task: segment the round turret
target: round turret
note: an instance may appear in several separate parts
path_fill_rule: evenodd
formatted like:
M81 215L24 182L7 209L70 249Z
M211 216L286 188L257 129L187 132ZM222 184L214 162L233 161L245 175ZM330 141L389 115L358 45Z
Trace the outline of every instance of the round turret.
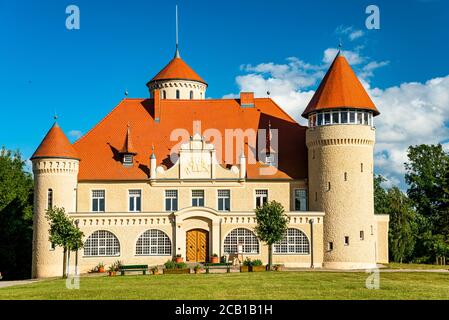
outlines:
M49 241L49 224L46 218L46 210L52 207L63 207L67 213L76 211L76 201L77 179L79 164L79 160L75 150L56 122L49 131L31 158L33 166L34 182L34 199L33 232L32 277L35 278L62 276L63 249L59 247L55 248Z
M306 133L306 143L308 148L309 186L309 203L311 211L325 211L324 224L324 267L348 269L363 268L372 268L376 266L377 234L374 212L373 185L373 151L375 140L375 131L372 118L379 113L344 57L338 55L323 80L303 114L309 121L309 128Z

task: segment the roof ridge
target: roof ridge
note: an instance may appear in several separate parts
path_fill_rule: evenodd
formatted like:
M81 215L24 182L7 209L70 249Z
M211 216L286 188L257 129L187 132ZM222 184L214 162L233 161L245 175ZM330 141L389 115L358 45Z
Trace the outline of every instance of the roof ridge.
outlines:
M265 99L270 101L285 115L293 122L301 126L301 127L305 127L301 125L293 118L274 101L273 99L269 98L256 98L259 99Z

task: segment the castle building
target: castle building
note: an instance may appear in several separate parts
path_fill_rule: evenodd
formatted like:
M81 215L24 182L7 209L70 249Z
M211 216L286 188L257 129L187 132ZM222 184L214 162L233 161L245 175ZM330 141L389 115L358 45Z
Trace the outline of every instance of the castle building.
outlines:
M214 253L231 261L234 257L268 260L268 247L255 236L255 208L273 199L282 204L288 217L288 231L280 242L274 245L274 262L288 267L354 269L375 267L377 263L388 263L388 216L374 214L373 187L373 149L375 141L374 117L379 113L345 58L338 54L302 115L308 119L308 126L301 126L270 98L256 98L252 92L241 92L237 99L205 99L207 84L180 56L177 49L174 58L147 84L150 98L125 98L95 126L72 145L56 122L31 157L35 181L33 259L33 278L59 276L62 272L62 249L50 243L45 212L50 207L62 207L84 233L84 246L78 253L79 271L86 272L101 262L108 265L119 259L126 264L160 265L179 254L188 262L206 262Z

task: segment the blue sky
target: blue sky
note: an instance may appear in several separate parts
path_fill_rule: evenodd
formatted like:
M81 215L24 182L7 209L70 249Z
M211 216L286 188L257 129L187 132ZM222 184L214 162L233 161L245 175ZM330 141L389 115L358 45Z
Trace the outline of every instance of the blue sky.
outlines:
M72 142L103 118L124 96L125 89L129 90L129 97L148 97L146 84L173 56L175 35L174 6L178 2L180 17L180 48L182 58L209 83L207 96L217 98L233 95L244 89L251 89L260 95L267 87L274 92L273 98L285 103L287 111L294 114L301 112L327 66L326 53L331 54L341 38L347 54L355 57L354 66L384 116L378 124L385 132L394 133L380 138L380 146L376 151L377 171L389 175L394 183L400 183L400 163L404 158L404 147L411 143L447 143L448 108L447 104L449 9L449 1L414 0L406 1L241 1L91 1L83 0L61 1L0 1L0 35L3 45L0 55L0 84L2 129L0 133L0 144L10 149L19 149L28 159L52 123L53 113L57 112L60 124ZM435 107L441 116L430 123L413 123L419 128L401 127L387 118L411 112L411 116L420 118ZM69 30L65 28L66 6L76 4L81 12L80 30ZM369 30L365 28L366 8L371 3L380 8L380 30ZM439 128L416 137L415 131L436 122ZM392 112L395 104L400 112ZM419 107L422 113L412 114Z

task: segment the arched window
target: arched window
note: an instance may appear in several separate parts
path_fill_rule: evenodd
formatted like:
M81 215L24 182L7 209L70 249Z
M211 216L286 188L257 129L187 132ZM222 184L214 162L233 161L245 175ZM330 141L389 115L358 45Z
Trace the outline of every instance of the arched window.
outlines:
M224 241L224 253L237 254L238 252L238 245L242 245L242 253L249 254L259 254L259 242L255 234L251 231L247 229L243 228L238 228L231 231L226 237Z
M176 90L176 99L180 99L180 91L178 90Z
M193 92L191 89L190 94L190 99L193 99Z
M108 231L104 230L100 230L94 232L89 236L84 245L84 256L120 256L120 245L119 241L116 236L112 233Z
M138 239L136 245L136 255L171 255L171 242L169 237L163 232L159 230L155 229L151 229L144 232Z
M274 254L309 254L310 248L309 240L305 234L301 230L294 228L288 228L287 232L283 239L279 243L274 244Z

